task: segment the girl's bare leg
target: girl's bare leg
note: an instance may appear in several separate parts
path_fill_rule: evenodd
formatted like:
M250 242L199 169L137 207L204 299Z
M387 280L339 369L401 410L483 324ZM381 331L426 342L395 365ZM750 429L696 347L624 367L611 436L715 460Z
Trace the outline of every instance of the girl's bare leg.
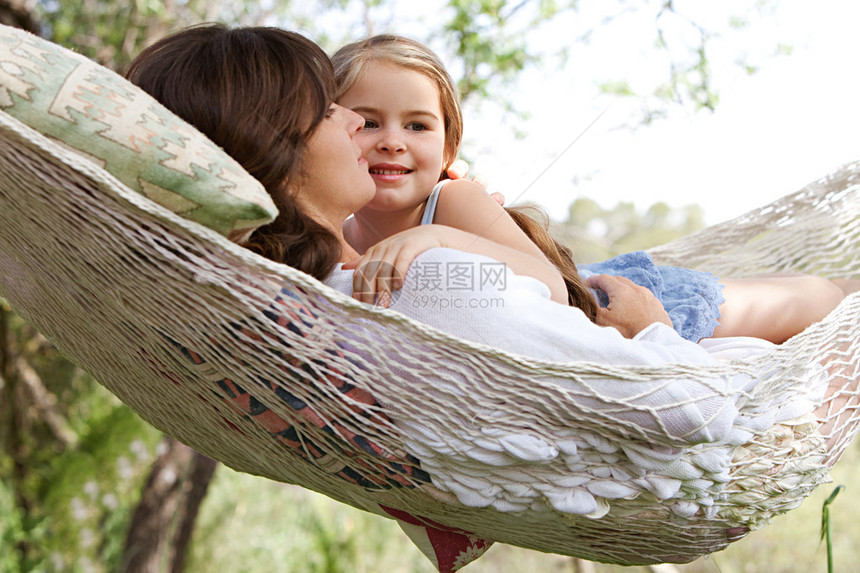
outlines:
M720 325L715 330L713 337L748 336L760 338L779 344L799 333L813 323L822 319L841 302L845 295L843 288L860 288L860 281L852 281L842 286L823 278L807 275L770 275L741 279L723 279L725 301L720 307Z

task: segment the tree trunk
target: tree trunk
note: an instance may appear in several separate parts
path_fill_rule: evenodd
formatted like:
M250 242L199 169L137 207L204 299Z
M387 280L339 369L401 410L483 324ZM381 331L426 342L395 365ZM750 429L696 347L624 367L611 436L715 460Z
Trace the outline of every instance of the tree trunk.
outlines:
M0 420L7 420L6 427L0 430L0 436L5 436L5 442L0 450L6 452L12 460L11 475L11 484L17 509L23 517L28 517L32 507L31 501L24 492L24 485L27 475L27 466L25 462L27 453L24 436L27 426L25 417L26 405L23 399L18 377L14 368L17 353L10 330L9 317L11 311L5 301L0 298L0 392L2 396L0 405L5 405L7 412L0 411ZM22 564L32 555L33 546L25 539L17 543L15 549Z
M181 573L196 518L218 463L196 452L190 448L166 436L164 442L166 449L155 461L130 524L123 555L124 570L128 573Z

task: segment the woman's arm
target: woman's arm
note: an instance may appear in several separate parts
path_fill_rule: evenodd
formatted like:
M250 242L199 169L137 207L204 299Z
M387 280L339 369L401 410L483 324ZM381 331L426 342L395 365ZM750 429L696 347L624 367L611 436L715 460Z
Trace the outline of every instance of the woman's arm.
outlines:
M649 289L634 283L627 278L608 275L595 275L586 280L589 286L602 290L608 296L609 302L607 308L599 308L596 323L601 326L609 326L615 328L626 338L633 338L647 327L654 323L661 323L673 328L671 319L662 304Z
M403 278L413 260L422 253L433 248L449 248L489 257L505 264L517 275L533 277L548 286L551 294L551 300L567 305L567 291L558 269L542 256L538 257L493 241L485 237L445 225L433 224L411 228L387 238L368 249L360 258L345 264L343 269L356 269L354 276L354 295L359 301L387 306L392 291L403 287Z

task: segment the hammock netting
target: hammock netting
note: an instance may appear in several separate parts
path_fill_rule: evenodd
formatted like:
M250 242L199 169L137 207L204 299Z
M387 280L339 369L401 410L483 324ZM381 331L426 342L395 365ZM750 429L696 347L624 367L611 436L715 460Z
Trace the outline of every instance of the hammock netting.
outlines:
M92 163L0 112L0 292L17 312L153 426L236 470L300 485L359 508L383 514L402 512L507 544L617 564L687 562L717 550L800 503L821 482L856 432L860 296L850 295L827 319L760 357L705 368L679 364L650 367L617 367L591 363L550 363L516 356L452 337L397 314L364 306L294 269L262 259L201 225L185 220L132 191ZM727 277L788 270L832 277L860 276L860 163L849 165L787 197L744 216L651 251L656 262L702 269ZM730 447L728 467L708 467L709 453L725 444L694 444L615 414L638 406L588 390L599 380L645 381L656 376L669 380L746 374L760 382L737 400L743 413L804 393L813 370L829 378L832 388L807 415L762 429L745 444ZM434 482L434 474L454 468L464 488L495 492L511 506L469 507L458 501L456 490ZM558 511L547 499L565 487L591 496L599 508L587 515ZM518 453L506 437L524 436L556 453L537 460ZM672 464L665 468L643 468L637 451L670 451ZM494 463L478 460L462 447L465 442L499 453ZM427 440L406 439L397 422L405 419L424 429ZM577 390L560 388L558 380L575 381Z

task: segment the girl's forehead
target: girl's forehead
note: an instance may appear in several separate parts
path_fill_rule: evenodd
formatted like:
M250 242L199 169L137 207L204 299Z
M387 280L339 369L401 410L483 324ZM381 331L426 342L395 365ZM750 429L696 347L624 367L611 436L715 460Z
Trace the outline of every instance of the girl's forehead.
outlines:
M382 94L395 95L402 93L424 94L430 92L441 101L441 92L435 80L432 76L417 69L385 60L375 60L369 62L364 68L354 85L343 94L346 96L353 95L358 92L365 92L370 91Z
M375 58L368 61L364 67L362 77L366 77L370 74L374 73L405 75L417 75L431 81L435 86L435 82L429 73L412 66L386 58Z

